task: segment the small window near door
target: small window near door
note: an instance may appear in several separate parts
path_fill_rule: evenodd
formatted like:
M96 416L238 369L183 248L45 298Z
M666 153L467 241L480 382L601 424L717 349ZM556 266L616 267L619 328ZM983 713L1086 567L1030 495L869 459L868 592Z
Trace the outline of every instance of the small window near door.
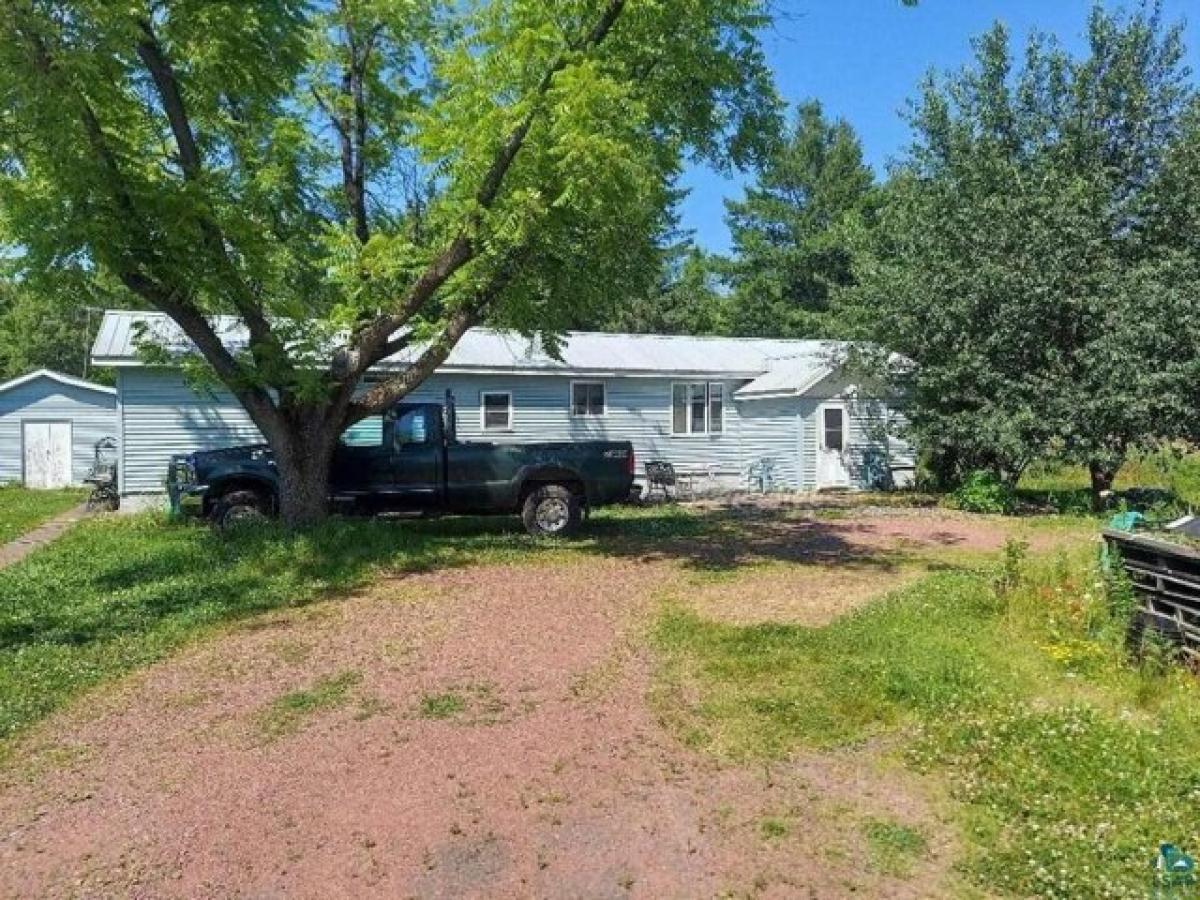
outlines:
M576 417L600 417L605 415L606 407L605 385L601 382L571 382L571 416Z
M824 409L823 416L823 447L828 450L840 452L844 450L845 438L844 434L845 418L844 410L838 407L829 407Z
M484 431L506 431L511 430L512 422L512 396L510 392L484 392L481 396L481 426Z
M343 446L352 447L380 447L383 443L383 423L382 416L371 416L354 424L342 434L340 441Z

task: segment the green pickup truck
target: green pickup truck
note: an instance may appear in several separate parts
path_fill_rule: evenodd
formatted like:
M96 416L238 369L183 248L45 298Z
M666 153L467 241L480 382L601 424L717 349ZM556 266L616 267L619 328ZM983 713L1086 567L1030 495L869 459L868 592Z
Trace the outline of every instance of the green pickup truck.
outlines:
M594 441L516 444L457 441L453 412L438 404L399 404L386 414L359 424L342 435L331 471L330 503L336 511L366 515L391 512L424 514L519 515L531 534L561 536L578 529L588 509L624 501L630 496L635 470L634 450L629 442ZM272 515L278 507L279 478L268 446L260 444L173 456L166 482L174 511L197 511L221 527L249 518Z

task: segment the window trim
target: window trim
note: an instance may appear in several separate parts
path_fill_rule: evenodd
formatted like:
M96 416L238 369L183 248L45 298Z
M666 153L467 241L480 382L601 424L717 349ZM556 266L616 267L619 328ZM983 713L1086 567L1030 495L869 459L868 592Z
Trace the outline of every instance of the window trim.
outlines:
M582 420L592 420L606 418L608 414L607 393L607 381L593 379L570 380L568 396L568 413L570 418ZM574 393L577 385L598 386L602 389L602 411L597 414L575 412Z
M722 438L727 432L727 418L726 414L729 394L725 382L705 380L689 380L670 382L669 400L667 412L669 433L672 438L688 438L692 439L711 438ZM705 428L701 431L692 431L692 403L690 397L690 388L701 383L704 387ZM685 405L687 431L676 431L674 418L675 404L674 400L676 389L679 385L688 389L688 399ZM712 392L713 386L720 387L722 400L721 404L720 431L714 431L711 426Z
M479 395L480 425L481 432L492 433L507 433L514 431L514 415L513 392L509 390L481 390ZM508 420L506 426L488 426L486 419L487 408L486 397L503 396L507 398L507 416Z

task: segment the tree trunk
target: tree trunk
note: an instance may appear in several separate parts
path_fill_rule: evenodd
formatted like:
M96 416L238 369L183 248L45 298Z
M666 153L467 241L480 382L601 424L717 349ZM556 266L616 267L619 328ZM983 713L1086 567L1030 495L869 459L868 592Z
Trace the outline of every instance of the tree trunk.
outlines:
M327 516L331 464L338 434L323 434L333 428L310 427L297 430L280 440L271 442L279 478L279 516L289 528L303 528L319 523Z
M1111 491L1122 462L1108 459L1102 460L1094 459L1088 462L1088 467L1091 483L1091 494L1093 509L1098 512L1103 511L1106 505L1106 494Z

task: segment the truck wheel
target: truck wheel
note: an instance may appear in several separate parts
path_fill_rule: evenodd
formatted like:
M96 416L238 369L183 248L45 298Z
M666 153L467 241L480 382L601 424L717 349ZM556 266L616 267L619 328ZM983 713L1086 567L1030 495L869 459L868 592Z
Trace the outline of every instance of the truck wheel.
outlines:
M523 504L522 519L526 529L532 535L542 537L559 537L569 535L579 528L583 518L583 504L580 497L562 485L548 484L537 488L530 493Z
M212 523L219 531L226 531L245 525L252 525L264 521L267 516L267 503L261 495L253 491L244 490L231 492L218 498L214 503L211 514Z

